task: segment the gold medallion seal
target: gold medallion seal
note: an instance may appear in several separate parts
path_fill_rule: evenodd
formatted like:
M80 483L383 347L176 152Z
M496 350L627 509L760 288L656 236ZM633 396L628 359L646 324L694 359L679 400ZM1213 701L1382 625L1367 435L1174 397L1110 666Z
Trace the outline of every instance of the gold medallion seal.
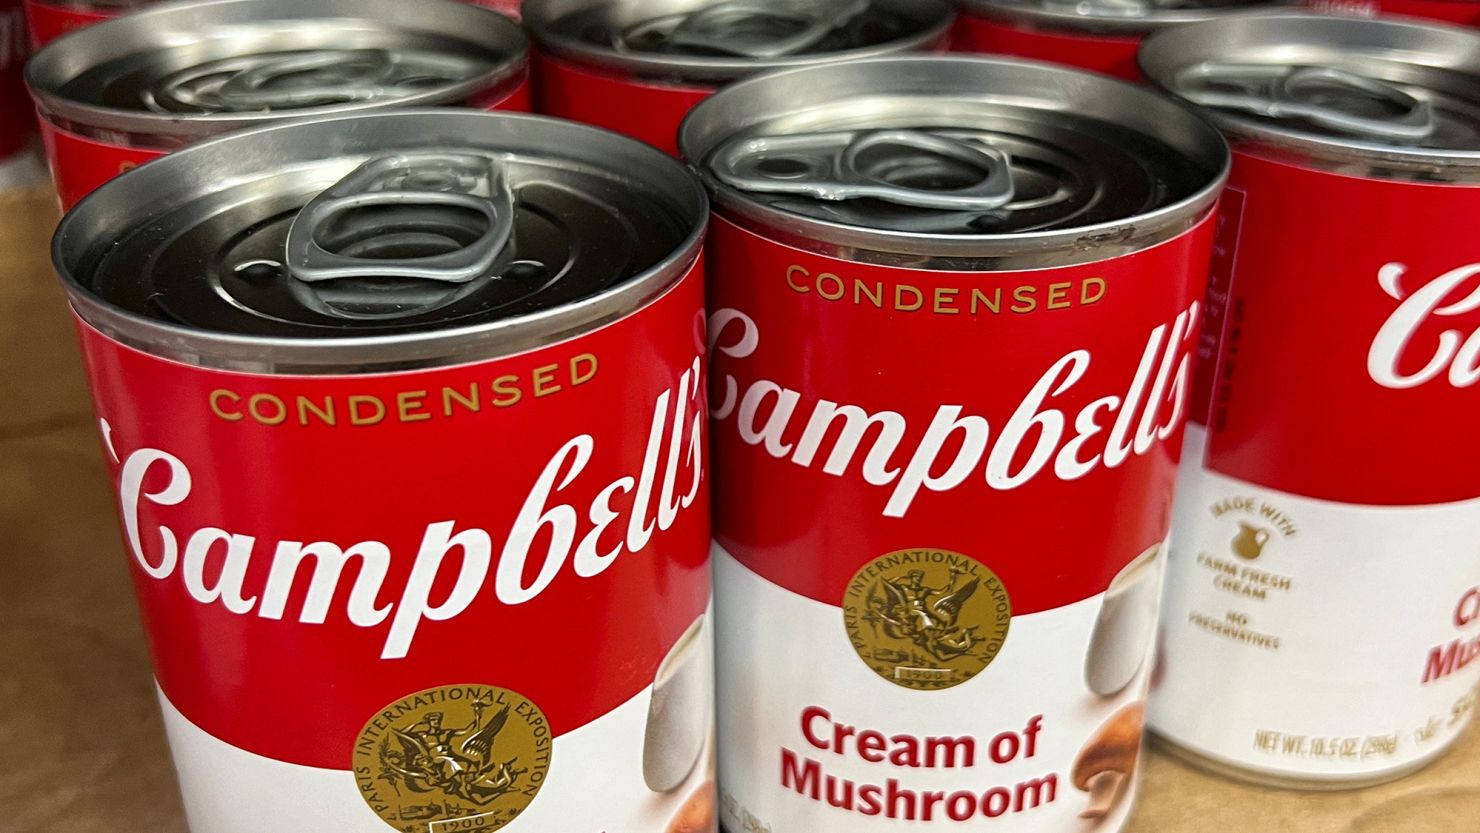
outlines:
M503 688L479 685L454 685L427 689L387 705L366 723L353 746L353 771L363 799L382 820L401 833L448 833L467 830L495 831L513 821L530 805L546 780L551 758L552 738L548 722L541 710L527 698Z
M1011 617L1011 602L1002 581L989 568L965 554L937 549L910 549L888 553L863 566L848 584L843 602L845 624L850 642L866 665L885 680L902 687L919 690L936 690L954 687L976 676L992 662L1005 642Z

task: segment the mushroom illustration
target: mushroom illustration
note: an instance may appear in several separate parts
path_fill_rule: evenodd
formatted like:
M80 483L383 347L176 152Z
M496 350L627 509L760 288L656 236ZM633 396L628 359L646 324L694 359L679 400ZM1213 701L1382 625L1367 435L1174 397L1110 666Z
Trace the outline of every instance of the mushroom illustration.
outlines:
M1073 767L1072 778L1075 787L1089 793L1089 803L1080 815L1088 819L1101 819L1108 815L1124 797L1138 762L1143 733L1144 703L1136 702L1120 710L1104 723L1081 751Z

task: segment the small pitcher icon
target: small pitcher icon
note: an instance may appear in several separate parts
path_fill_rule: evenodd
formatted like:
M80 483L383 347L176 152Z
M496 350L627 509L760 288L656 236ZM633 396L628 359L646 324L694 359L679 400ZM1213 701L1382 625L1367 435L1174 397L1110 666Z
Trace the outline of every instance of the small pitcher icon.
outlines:
M1266 530L1241 521L1238 523L1240 528L1231 545L1233 551L1237 556L1250 561L1258 559L1262 554L1264 548L1270 539L1270 533Z

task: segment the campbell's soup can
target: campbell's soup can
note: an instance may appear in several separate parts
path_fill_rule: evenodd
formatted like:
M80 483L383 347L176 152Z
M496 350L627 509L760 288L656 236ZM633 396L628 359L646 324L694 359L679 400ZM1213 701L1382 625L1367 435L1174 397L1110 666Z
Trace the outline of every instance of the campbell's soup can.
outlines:
M24 84L23 69L28 51L22 10L18 0L0 0L0 162L8 159L23 151L35 130L35 123Z
M1436 759L1470 723L1480 666L1480 474L1470 462L1480 458L1480 239L1473 228L1480 202L1480 34L1416 23L1310 16L1256 16L1189 27L1148 41L1140 59L1149 77L1213 117L1233 142L1234 161L1218 234L1170 564L1162 673L1152 701L1151 726L1189 757L1213 769L1256 780L1306 787L1354 786L1397 777Z
M523 12L537 42L536 111L604 127L642 140L676 154L678 127L691 108L726 83L766 71L914 51L945 50L954 13L948 0L833 0L823 3L761 3L714 0L529 0Z
M1136 52L1146 35L1166 28L1272 6L1292 5L1297 0L957 0L961 10L955 29L953 46L957 51L1021 57L1077 67L1132 80L1142 80L1136 65Z
M464 0L484 7L493 9L509 16L515 20L521 20L523 0Z
M682 129L683 154L708 179L715 208L710 250L711 407L716 472L715 541L722 827L730 832L859 833L1004 824L1023 833L1121 829L1133 799L1172 498L1218 190L1226 174L1227 147L1214 128L1184 107L1123 81L1043 64L974 58L923 57L876 60L773 74L731 86L697 108Z
M39 48L72 31L90 26L154 4L159 0L24 0L24 8L27 30L33 46Z
M697 833L713 827L713 728L703 275L700 254L707 205L701 184L671 158L639 143L577 124L465 110L423 110L329 118L236 133L145 165L102 187L62 221L53 250L75 311L128 558L154 660L159 699L192 833L622 830Z
M72 34L37 52L25 74L41 118L42 136L62 206L68 208L116 174L203 138L281 120L428 105L463 105L482 109L529 110L528 41L520 27L504 15L453 0L212 0L174 4L114 19Z
M1385 16L1399 16L1430 19L1450 23L1480 27L1480 0L1309 0L1308 5L1317 11L1366 17Z

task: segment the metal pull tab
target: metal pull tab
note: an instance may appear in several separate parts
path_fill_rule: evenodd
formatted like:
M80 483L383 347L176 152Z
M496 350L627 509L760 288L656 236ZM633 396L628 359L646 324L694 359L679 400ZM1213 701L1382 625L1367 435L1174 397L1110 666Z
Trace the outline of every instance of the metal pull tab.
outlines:
M662 39L668 46L688 50L708 51L763 60L780 58L805 52L870 8L870 0L833 0L829 2L805 4L779 2L775 0L723 0L683 16ZM619 46L634 49L633 44L651 41L673 22L675 16L665 16L631 26L619 35Z
M871 198L906 206L947 210L989 211L1012 203L1015 193L1009 154L985 143L936 132L905 129L751 137L737 140L720 148L710 164L716 176L726 184L746 192L803 195L830 201Z
M407 82L393 53L380 49L343 50L328 49L239 57L190 67L160 79L150 94L170 110L183 108L208 112L255 112L358 102L395 100L417 92L419 88Z
M410 278L461 284L490 274L513 234L514 197L494 160L480 155L428 152L388 156L368 161L316 197L300 211L292 223L286 241L286 264L294 278L309 283L348 278ZM398 255L406 250L434 252L412 256ZM457 236L448 232L449 223L456 226Z
M1429 136L1437 127L1432 104L1388 82L1333 67L1208 63L1186 68L1177 77L1177 90L1185 97L1202 106L1243 111L1273 119L1303 119L1336 131L1397 141L1419 141ZM1381 115L1367 115L1340 108L1340 98L1358 97L1392 111Z

